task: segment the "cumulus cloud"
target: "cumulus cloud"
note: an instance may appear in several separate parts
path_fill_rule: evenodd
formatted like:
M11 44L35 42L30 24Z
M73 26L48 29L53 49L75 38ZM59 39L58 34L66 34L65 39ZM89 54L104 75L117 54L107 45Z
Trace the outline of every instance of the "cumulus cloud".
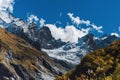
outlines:
M27 18L28 23L37 22L39 21L39 19L36 15L32 14L30 15L28 15L28 20Z
M81 18L77 16L77 17L72 16L75 14L71 13L68 13L68 15L72 22L77 25L77 26L81 24L85 24L87 26L92 26L92 28L96 30L100 33L103 33L102 29L103 27L102 26L98 26L93 23L91 24L90 20L79 19Z
M96 30L101 33L103 33L102 28L104 27L100 26L96 26L95 24L91 24L92 27Z
M73 44L73 42L77 43L78 42L78 38L80 38L84 36L89 33L89 30L91 29L88 28L80 30L76 29L75 26L71 25L66 26L65 28L57 27L56 25L50 24L46 24L45 26L49 27L50 30L52 35L55 39L60 39L64 42L72 42Z
M13 1L15 0L0 0L0 11L8 11L12 13L13 11L13 6L15 2Z
M90 21L88 20L84 21L86 20L81 20L80 17L77 16L77 17L72 16L75 14L71 13L66 14L70 17L71 21L73 21L74 24L78 25L82 24L86 24L88 27L90 25Z
M9 16L9 13L13 13L13 6L15 2L13 1L15 0L0 0L0 17L3 21L7 23L12 23L10 22L14 19L13 18L10 14ZM4 27L9 27L6 25L4 25ZM2 22L1 25L3 25Z
M40 18L37 16L33 14L29 14L31 15L27 14L27 22L30 23L34 22L35 23L40 27L43 27L45 24L46 20L42 18Z
M40 20L40 27L43 27L45 23L45 21L42 17Z
M93 23L92 23L88 20L79 19L81 18L77 16L78 17L74 17L73 14L74 13L68 13L68 17L69 16L71 20L74 24L73 25L70 25L69 24L63 28L62 27L58 27L54 24L45 24L45 26L46 26L50 29L52 36L56 39L60 39L64 42L72 42L73 44L73 42L77 43L79 38L80 38L86 35L92 30L96 30L100 33L103 33L102 29L103 27L102 26L98 26ZM81 25L81 24L85 24L87 27L88 28L83 28L77 29L76 26L77 25ZM75 26L74 23L75 24L76 24Z
M69 18L70 16L71 21L74 21L72 22L78 25L80 24L80 18L78 17L73 17L73 13L68 13Z
M120 37L119 34L115 33L111 33L112 36L115 35L113 36Z

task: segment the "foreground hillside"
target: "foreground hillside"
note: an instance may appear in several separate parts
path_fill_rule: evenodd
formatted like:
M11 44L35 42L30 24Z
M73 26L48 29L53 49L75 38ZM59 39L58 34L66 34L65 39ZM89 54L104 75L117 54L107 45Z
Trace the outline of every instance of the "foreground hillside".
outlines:
M62 74L62 72L64 72L63 68L59 65L53 62L46 54L39 51L34 48L24 40L12 34L1 28L0 29L0 80L49 80L53 80L55 76Z
M88 54L82 59L80 64L73 70L70 72L69 72L62 76L56 78L56 80L120 80L120 41L118 40L116 41L111 44L106 48L104 49L100 49L95 51Z

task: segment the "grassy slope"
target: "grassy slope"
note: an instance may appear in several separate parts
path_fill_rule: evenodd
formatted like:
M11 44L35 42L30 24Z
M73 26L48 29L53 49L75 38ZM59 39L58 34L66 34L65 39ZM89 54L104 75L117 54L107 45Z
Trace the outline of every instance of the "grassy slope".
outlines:
M69 72L62 76L57 77L56 80L120 80L120 41L118 40L116 41L111 44L106 48L104 49L100 49L90 53L83 58L81 62L74 70Z
M16 36L12 34L1 28L0 29L0 37L2 48L0 48L0 62L2 62L7 63L7 62L4 58L4 56L6 53L7 52L10 50L12 50L14 54L13 64L20 65L22 65L25 69L30 71L33 72L37 70L41 70L42 72L42 69L41 68L36 66L36 65L38 61L36 60L36 56L37 57L43 60L43 59L47 62L48 62L53 65L60 67L62 67L52 61L47 55L37 50L33 47L32 47L24 40L23 39Z

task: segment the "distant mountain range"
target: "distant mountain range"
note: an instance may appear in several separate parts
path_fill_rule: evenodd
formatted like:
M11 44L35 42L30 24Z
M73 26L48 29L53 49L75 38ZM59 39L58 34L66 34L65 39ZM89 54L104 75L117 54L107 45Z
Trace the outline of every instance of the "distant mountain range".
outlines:
M52 33L50 27L48 26L43 26L42 28L38 29L36 24L35 23L31 23L29 24L24 21L21 19L15 17L11 14L6 12L1 12L0 15L0 25L2 26L10 32L25 39L28 42L37 49L45 52L52 58L56 61L60 62L63 66L69 69L73 68L76 64L79 64L80 60L84 56L88 53L97 49L106 47L107 46L112 42L117 39L119 39L119 37L115 35L111 35L105 34L102 36L100 36L96 37L93 33L89 33L84 36L80 38L78 38L78 42L64 42L60 39L58 39L56 40L51 33ZM68 67L68 65L71 65L71 64L73 65ZM4 16L5 15L7 16Z

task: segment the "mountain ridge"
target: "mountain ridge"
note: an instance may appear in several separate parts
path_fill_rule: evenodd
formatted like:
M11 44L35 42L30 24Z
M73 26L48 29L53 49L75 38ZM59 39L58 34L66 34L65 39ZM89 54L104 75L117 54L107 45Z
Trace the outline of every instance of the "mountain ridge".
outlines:
M73 68L76 65L80 63L80 59L86 55L88 53L97 49L105 47L115 40L120 38L120 37L116 36L115 34L111 35L104 35L101 37L96 37L93 33L89 33L84 36L80 38L78 38L78 42L77 43L73 42L73 43L69 41L68 42L64 42L59 38L60 39L55 39L53 36L50 28L52 28L52 24L51 26L44 26L39 29L38 28L36 24L34 22L29 24L26 22L20 19L15 17L12 14L6 13L8 19L10 15L13 18L9 19L11 20L8 24L6 21L6 23L2 25L7 27L4 27L10 32L20 37L21 37L26 40L26 41L37 49L39 50L47 53L47 55L55 61L58 61L59 64L59 61L61 65L65 65L63 67L67 68L67 66L72 65L68 70ZM70 31L71 27L74 31L75 30L77 29L72 26L68 26L67 30ZM64 31L62 32L67 32L67 31L60 28L59 29ZM73 32L75 36L75 32L73 31ZM68 37L73 36L71 35L67 37L70 38ZM84 31L83 29L82 34ZM4 17L3 15L2 17ZM0 24L2 24L1 22ZM53 27L55 27L54 25ZM79 32L81 32L80 30ZM1 21L2 23L2 20ZM3 21L4 23L4 20Z

